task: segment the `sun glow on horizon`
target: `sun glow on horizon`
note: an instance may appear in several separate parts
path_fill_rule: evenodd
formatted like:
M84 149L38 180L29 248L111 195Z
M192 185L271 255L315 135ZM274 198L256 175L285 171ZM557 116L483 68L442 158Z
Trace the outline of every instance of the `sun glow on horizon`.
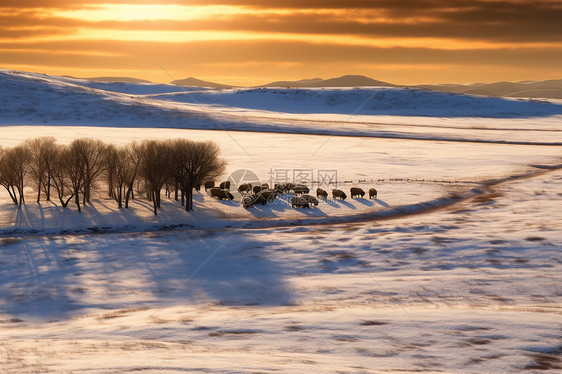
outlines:
M60 9L52 10L51 14L57 17L76 19L92 22L115 21L125 22L136 21L178 20L185 21L199 19L220 18L232 17L241 14L248 13L249 9L245 7L233 6L212 5L198 6L190 6L171 4L100 4L98 5L88 5L79 9Z
M90 70L93 77L102 72L140 71L139 62L148 52L167 62L167 69L175 71L177 76L215 77L231 81L243 79L252 84L264 79L264 74L269 74L271 80L290 79L298 74L303 78L315 76L320 71L329 76L361 73L383 81L388 66L400 66L408 56L416 56L407 68L419 67L419 79L403 68L393 81L409 77L407 83L426 83L429 78L426 66L439 66L440 71L430 76L448 80L481 81L496 76L501 80L515 80L560 78L558 62L562 60L562 28L559 23L562 1L539 0L533 5L517 0L503 2L476 0L469 4L453 4L445 0L413 2L400 2L348 0L349 7L320 2L279 2L271 3L230 0L216 3L199 0L175 0L162 4L144 1L140 4L128 4L121 0L91 0L83 3L60 0L32 2L22 0L22 7L15 6L15 0L10 0L6 6L0 5L0 67L28 66L61 75ZM154 80L155 72L148 72L136 77Z

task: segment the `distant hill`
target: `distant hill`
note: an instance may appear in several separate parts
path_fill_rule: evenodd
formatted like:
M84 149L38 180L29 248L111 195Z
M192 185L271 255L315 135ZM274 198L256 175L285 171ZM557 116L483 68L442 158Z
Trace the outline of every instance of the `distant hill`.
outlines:
M304 88L327 87L357 87L372 86L395 87L395 85L380 81L361 75L347 75L336 78L326 79L315 78L313 79L306 79L295 81L280 81L269 83L259 87L300 87Z
M80 78L66 75L62 77L69 78L83 80L91 81L104 82L117 82L138 83L153 83L150 81L136 78L128 77L98 77Z
M480 83L466 84L418 85L409 87L429 90L478 95L498 97L518 97L547 98L562 99L562 79L556 79L556 80L536 81L508 82Z
M180 86L197 87L214 88L232 88L233 86L210 82L198 79L193 77L190 77L185 79L172 81L171 84L172 84Z
M296 81L277 81L269 83L265 85L259 86L260 87L310 87L316 83L324 81L324 79L318 78L313 78L311 79L304 79Z

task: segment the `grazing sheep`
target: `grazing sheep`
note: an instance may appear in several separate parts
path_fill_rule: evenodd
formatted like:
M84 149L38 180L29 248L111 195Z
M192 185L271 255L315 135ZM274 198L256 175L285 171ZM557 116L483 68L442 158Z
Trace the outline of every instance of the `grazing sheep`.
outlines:
M253 205L258 204L265 205L267 204L267 200L264 196L259 193L257 194L250 195L253 197L254 201Z
M221 189L218 196L219 200L233 200L234 198L234 197L229 191L225 189Z
M277 196L277 192L274 190L263 190L259 192L259 195L263 196L266 200L268 203L272 203L276 198Z
M302 195L301 198L303 198L311 205L317 206L319 203L319 202L314 196L308 195L304 194L306 195Z
M286 186L283 184L275 184L274 186L274 190L275 190L280 194L287 192L288 192Z
M304 185L299 184L294 186L293 190L296 195L301 195L308 194L310 191L308 187Z
M369 191L369 199L373 198L374 196L374 199L377 199L377 190L374 188L370 188Z
M242 194L252 193L252 185L248 183L244 183L246 184L241 184L238 188L238 192Z
M215 187L215 182L213 181L208 181L204 183L205 192L206 191L210 189Z
M242 205L244 208L248 208L254 205L256 201L255 195L251 194L252 195L247 195L243 197L242 201Z
M307 199L306 199L302 196L292 196L290 200L292 209L293 208L299 208L297 207L305 208L309 208L309 203Z
M211 197L215 197L220 198L220 195L221 189L217 187L214 187L210 189L211 195Z
M326 199L328 199L328 193L324 189L318 188L316 191L317 198L321 197L325 200Z
M351 198L355 198L360 196L362 198L364 197L365 193L363 189L355 187L351 187L350 190Z
M332 192L333 199L335 200L338 198L342 199L340 200L344 200L348 197L347 196L342 190L338 189L333 189Z
M222 189L230 190L230 181L225 181L221 183L220 183L219 187Z

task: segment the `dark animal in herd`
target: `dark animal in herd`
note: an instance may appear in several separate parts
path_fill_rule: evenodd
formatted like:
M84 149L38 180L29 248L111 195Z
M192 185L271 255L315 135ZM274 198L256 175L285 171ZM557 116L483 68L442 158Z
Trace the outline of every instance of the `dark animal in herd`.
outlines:
M310 191L308 187L304 185L299 184L294 186L293 190L296 196L297 195L301 195L308 194Z
M350 190L351 198L355 198L360 196L362 198L364 197L365 193L363 189L355 187L352 187Z
M375 200L377 197L377 190L374 188L370 188L369 191L369 199L370 199L374 197Z
M317 198L323 197L321 198L325 199L323 200L328 199L328 193L324 189L318 188L316 191Z
M319 203L318 199L313 196L309 195L302 195L301 197L305 199L312 205L317 206Z
M211 195L211 197L215 197L219 199L220 200L232 200L235 198L234 197L228 190L215 187L210 189Z
M225 181L221 183L220 183L219 187L222 189L230 190L230 181Z
M275 184L274 186L274 190L278 192L280 194L287 192L288 192L288 190L285 184Z
M212 187L214 188L210 188L211 197L216 197L218 198L220 194L221 189L217 187Z
M292 209L293 208L309 208L310 205L308 201L302 196L292 196L290 200Z
M333 189L332 192L332 196L334 200L339 199L344 200L348 197L347 196L342 190L338 189Z
M248 183L244 183L246 184L241 184L238 188L238 192L241 194L247 194L252 192L252 185Z
M249 194L251 195L247 195L242 198L242 205L244 208L248 208L252 206L256 203L257 198L255 194Z
M224 189L220 191L219 196L219 200L233 200L234 198L234 196L227 190Z
M285 183L285 191L287 192L294 191L295 185L296 184L290 183Z
M206 191L210 189L215 187L215 185L214 181L208 181L204 183L205 192Z
M296 208L309 208L311 204L316 206L320 203L319 202L316 198L310 195L306 195L295 196L291 197L290 201L291 203L291 207Z
M272 203L276 198L277 196L277 192L278 191L266 189L268 190L263 190L259 192L259 195L263 196L266 200L268 203Z
M267 202L267 198L262 195L263 194L257 193L259 194L250 194L243 197L242 201L242 205L244 208L248 208L254 205L258 204L265 205Z

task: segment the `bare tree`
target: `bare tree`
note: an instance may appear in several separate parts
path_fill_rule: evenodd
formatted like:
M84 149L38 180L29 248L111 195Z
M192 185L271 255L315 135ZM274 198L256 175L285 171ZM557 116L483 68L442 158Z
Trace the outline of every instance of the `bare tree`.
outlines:
M68 171L68 166L72 161L69 146L57 146L54 150L53 161L51 165L51 182L57 194L57 196L62 207L67 207L69 202L74 196L72 185Z
M170 147L165 142L153 140L146 140L141 144L142 152L142 157L139 169L145 182L147 193L147 197L152 201L153 205L154 214L157 215L157 210L160 206L161 196L161 191L164 184L169 178L169 169Z
M0 159L0 182L7 190L14 204L20 206L25 202L24 193L31 162L31 156L29 150L25 147L21 145L16 146L2 151Z
M47 201L50 201L50 193L52 174L53 164L56 151L55 137L42 137L40 138L30 139L25 142L25 147L27 147L31 156L30 171L30 176L37 186L37 203L39 203L41 198L41 193L45 192Z
M134 157L135 155L130 146L120 147L109 145L106 149L106 174L108 186L110 190L110 196L117 201L119 208L123 208L123 200L127 201L125 207L128 207L128 197L132 190L135 177L136 178L138 161Z
M105 155L106 146L102 141L88 138L80 138L74 140L70 145L72 155L77 158L77 159L73 166L81 166L82 180L81 187L83 190L83 205L90 201L91 195L91 191L97 178L101 175L104 170L106 158Z
M134 198L134 194L133 190L135 181L137 178L141 166L142 156L142 146L135 142L134 142L123 148L127 155L128 165L128 172L126 176L127 182L127 190L125 198L125 208L128 208L130 198Z
M179 182L182 192L182 196L185 196L185 208L188 212L193 210L193 190L195 186L201 184L204 180L217 178L223 173L226 165L226 161L219 158L220 150L217 144L211 141L201 142L195 142L184 139L174 140L172 144L173 173Z

